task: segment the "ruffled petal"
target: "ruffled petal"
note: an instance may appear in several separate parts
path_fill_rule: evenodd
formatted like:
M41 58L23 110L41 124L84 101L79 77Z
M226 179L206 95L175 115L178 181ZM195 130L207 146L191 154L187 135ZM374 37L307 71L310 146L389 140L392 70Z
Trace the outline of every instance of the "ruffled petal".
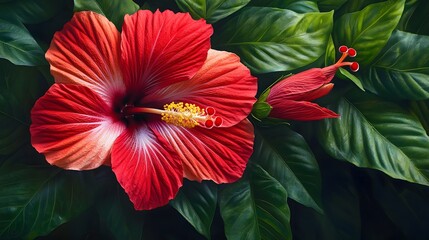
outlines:
M143 104L154 105L158 102L161 104L167 104L173 101L178 102L186 102L195 104L201 107L212 107L216 109L216 115L223 117L223 126L228 127L240 122L250 114L252 107L256 100L255 97L257 89L257 79L251 75L249 69L242 64L238 56L232 53L222 51L210 50L206 61L200 70L189 81L185 81L171 85L147 95L143 100Z
M217 183L228 183L233 182L240 178L253 151L253 144L254 138L253 125L246 119L241 122L229 128L220 128L206 129L197 127L191 129L179 127L158 122L153 122L149 124L150 128L157 134L167 140L181 158L184 170L185 177L191 180L195 180L199 181L206 180L212 180Z
M174 198L182 184L183 180L183 170L179 158L164 144L158 140L151 130L144 126L134 129L129 129L119 136L113 147L111 164L114 172L119 183L125 190L137 210L147 210L162 206L168 203L168 201Z
M66 24L62 30L56 33L46 54L46 57L51 66L51 72L57 83L72 83L87 86L102 97L109 105L112 100L112 96L117 92L123 92L125 89L119 65L120 47L120 33L110 21L102 15L92 12L84 11L75 13L72 19Z
M268 102L273 108L269 115L271 117L283 119L304 121L311 120L318 120L326 118L336 118L340 116L332 111L326 108L322 107L317 104L311 102L301 101L285 100L281 100L283 101Z
M193 20L188 13L174 13L168 10L161 13L157 11L153 13L147 10L140 10L134 14L125 16L122 32L122 36L121 49L122 49L121 64L124 75L124 79L129 91L133 92L136 97L143 96L155 90L174 83L191 78L203 64L207 56L207 53L210 48L210 37L213 31L211 25L205 23L205 20Z
M300 101L309 101L307 98L309 92L313 91L321 87L330 81L326 77L323 72L321 68L313 68L302 72L298 73L287 78L279 82L272 87L267 100L269 101L275 98L279 98Z
M95 93L86 87L77 85L54 84L36 103L32 110L31 114L32 124L30 128L32 144L36 150L45 155L49 163L66 169L83 170L96 168L109 160L111 148L116 138L121 134L125 127L121 122L115 121L113 117L109 116L109 108L103 100Z

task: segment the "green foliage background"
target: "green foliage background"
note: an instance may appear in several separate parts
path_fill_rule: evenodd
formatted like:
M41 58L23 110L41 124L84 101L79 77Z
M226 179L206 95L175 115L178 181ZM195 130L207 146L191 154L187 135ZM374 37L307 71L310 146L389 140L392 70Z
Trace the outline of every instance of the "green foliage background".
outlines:
M426 22L429 4L426 0L209 0L38 0L0 0L0 239L289 239L426 239L429 234L429 26ZM335 90L318 102L340 114L341 118L310 122L273 122L252 120L255 126L255 148L243 178L236 183L219 185L209 182L198 183L187 181L175 199L167 206L150 211L135 211L109 168L105 167L91 171L66 171L50 166L31 146L29 137L30 111L34 103L53 83L44 55L54 34L78 11L89 10L103 14L121 30L124 14L131 14L140 9L157 9L189 12L194 19L205 18L214 28L212 48L235 52L259 80L259 93L281 76L331 64L339 57L336 49L343 44L358 50L356 59L361 65L360 71L353 75L343 68L334 80Z

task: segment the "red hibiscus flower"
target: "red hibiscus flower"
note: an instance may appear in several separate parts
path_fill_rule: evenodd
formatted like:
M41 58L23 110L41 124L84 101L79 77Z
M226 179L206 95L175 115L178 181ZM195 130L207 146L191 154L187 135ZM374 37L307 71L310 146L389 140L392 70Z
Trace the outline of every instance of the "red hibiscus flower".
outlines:
M121 33L104 16L91 12L78 12L54 37L46 56L56 83L36 103L32 111L31 140L34 147L46 156L48 163L67 169L83 170L96 168L103 164L110 165L118 181L128 194L136 209L152 209L166 204L175 196L185 177L192 180L212 180L217 183L233 182L241 177L247 162L252 152L254 135L251 123L246 119L255 101L256 80L234 54L210 49L210 38L213 28L203 20L195 21L186 13L140 11L125 18Z
M345 66L349 66L352 71L356 71L360 68L357 62L342 62L347 56L356 57L356 50L342 45L339 50L343 53L342 57L333 65L323 68L313 68L291 76L279 82L272 87L266 99L266 101L272 108L268 116L276 118L295 120L318 120L326 118L337 118L339 115L328 109L311 102L316 99L326 95L330 92L334 85L335 84L330 83L339 67Z

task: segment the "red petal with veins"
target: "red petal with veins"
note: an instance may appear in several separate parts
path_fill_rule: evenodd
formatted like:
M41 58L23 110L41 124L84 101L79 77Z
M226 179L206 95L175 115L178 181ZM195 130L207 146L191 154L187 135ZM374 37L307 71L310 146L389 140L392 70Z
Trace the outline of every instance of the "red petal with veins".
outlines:
M45 154L46 158L49 163L66 169L83 170L97 168L110 158L110 154L111 148L116 138L121 134L125 127L121 122L114 121L108 107L101 97L88 88L83 86L68 84L54 84L43 97L38 100L32 110L31 114L32 124L30 128L32 145L41 153Z
M326 95L333 89L334 85L333 83L328 83L317 89L313 91L308 93L306 97L306 101L311 101L317 99Z
M240 178L253 151L253 142L254 138L253 125L246 119L229 128L218 128L206 129L199 127L190 129L166 124L162 122L152 122L148 125L155 133L165 139L175 150L180 157L183 165L185 177L191 180L195 180L199 181L206 180L212 180L217 183L226 183L233 182Z
M317 89L330 82L334 76L335 72L333 72L332 76L328 77L324 74L331 72L327 70L332 69L328 67L323 69L319 68L314 68L298 73L287 78L279 82L272 87L269 96L267 100L272 100L275 98L279 98L300 101L310 101L309 93Z
M188 13L174 13L168 10L161 13L157 11L153 13L147 10L140 10L134 14L125 16L122 32L121 51L121 64L124 75L124 79L129 91L132 91L135 97L140 97L150 93L158 89L177 82L190 79L202 66L207 56L207 53L210 48L210 37L213 31L211 25L205 23L205 20L193 20Z
M110 21L103 16L93 12L76 12L70 21L64 25L63 29L55 34L50 47L45 55L51 66L51 72L57 83L69 83L82 85L90 88L97 93L110 105L112 100L112 96L117 92L122 92L125 90L119 65L120 47L120 33Z
M117 140L114 144L112 151L112 161L111 159L112 168L120 184L125 190L137 210L147 210L162 206L168 203L168 201L174 198L182 184L183 178L183 171L180 159L165 147L166 145L159 141L150 129L146 126L142 126L135 129L126 130Z
M326 108L322 107L317 104L309 102L303 101L283 100L278 101L268 102L273 108L269 116L271 117L285 119L304 121L311 120L318 120L326 118L336 118L340 116L332 111Z
M216 116L221 116L223 120L222 127L228 127L234 125L241 121L250 114L252 107L256 100L255 96L257 89L257 79L251 75L249 70L240 61L239 57L235 54L222 51L210 50L206 61L200 70L188 81L184 81L166 87L150 94L141 102L151 105L161 105L172 102L181 102L193 103L204 108L210 106L216 110Z

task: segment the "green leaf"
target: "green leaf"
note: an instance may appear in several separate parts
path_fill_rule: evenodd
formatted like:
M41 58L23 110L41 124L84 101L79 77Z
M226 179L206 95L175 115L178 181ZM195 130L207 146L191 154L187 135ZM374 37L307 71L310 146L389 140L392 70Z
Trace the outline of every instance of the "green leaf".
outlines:
M302 136L291 130L288 126L282 125L268 127L255 129L255 145L254 154L252 160L260 165L287 190L289 197L306 206L311 207L317 211L322 212L321 208L319 207L321 194L321 179L318 164L310 148Z
M426 101L413 101L410 103L411 107L410 107L412 112L416 115L425 129L427 134L429 134L429 117L428 119L429 113L429 100L424 100Z
M122 29L123 20L126 14L132 14L136 12L139 8L139 6L131 0L122 0L118 1L106 0L74 0L74 12L83 11L87 11L87 10L99 13L107 17L110 21L114 23L118 30Z
M391 98L397 98L417 100L429 98L429 50L429 36L418 35L397 30L392 35L386 46L379 55L367 71L363 71L360 75L362 75L361 79L366 89L377 94Z
M358 87L363 91L365 91L364 87L363 87L362 83L356 76L352 74L348 71L342 68L339 68L339 71L341 75L350 80Z
M39 65L46 64L44 57L44 53L38 44L23 25L17 21L12 22L5 20L0 19L0 57L8 60L16 65L21 65L34 66Z
M407 1L405 10L398 25L398 29L404 31L414 33L416 34L429 35L429 25L422 19L426 19L427 15L429 11L429 6L426 1Z
M103 198L97 205L97 209L100 221L100 227L101 231L110 233L114 238L119 240L128 239L132 240L137 239L144 239L143 227L145 220L141 212L135 210L132 204L122 188L117 184L107 197ZM112 189L111 185L109 189Z
M30 24L36 24L47 20L51 18L61 10L65 5L65 1L51 0L36 0L38 1L30 0L17 0L4 3L0 3L0 16L4 19L16 19L23 23Z
M349 0L320 0L317 2L319 7L321 11L328 11L335 10L339 9L342 5L348 1Z
M365 94L361 91L348 93L336 103L328 107L342 116L338 119L333 119L321 121L317 135L321 144L328 153L335 158L351 162L357 166L375 169L382 171L391 177L425 185L429 185L428 179L429 175L429 138L424 129L416 117L398 105L378 98L371 94Z
M283 9L264 7L246 7L241 11L220 27L215 36L213 41L218 48L235 52L241 57L241 61L256 73L263 73L279 71L288 71L305 66L319 59L325 52L329 39L332 28L332 18L333 12L327 13L313 13L299 14L287 9Z
M55 228L81 213L93 202L92 189L87 188L88 180L84 176L82 172L62 171L58 168L30 167L16 165L12 168L2 166L0 169L0 239L33 239L38 236L47 234Z
M16 66L4 60L0 61L0 125L2 126L0 129L0 155L8 155L20 149L24 144L28 144L30 139L29 135L30 117L30 111L36 100L43 94L47 87L44 83L40 73L35 68Z
M334 29L334 41L337 46L344 45L355 48L358 54L355 61L359 62L362 65L368 65L377 55L385 45L400 19L404 6L404 0L390 0L388 1L369 5L360 11L346 14L341 17L335 22Z
M253 0L251 3L252 6L269 7L271 7L287 9L300 13L319 12L318 6L316 2L317 1L309 0Z
M390 181L387 181L383 178L374 174L371 174L371 190L374 196L375 200L384 211L385 213L398 229L400 229L408 239L421 239L427 232L427 227L429 223L428 219L429 213L429 208L427 208L427 189L422 189L425 191L420 191L415 188L419 186L410 186L410 184L405 185L405 183L395 184Z
M189 12L194 19L198 19L202 18L207 20L207 22L212 23L216 22L228 16L237 11L246 5L251 1L249 0L175 0L181 10L185 12Z
M191 181L185 181L184 186L180 190L177 196L171 201L170 200L170 205L178 211L199 233L210 239L210 232L211 226L215 212L217 203L217 186L212 182L204 182L200 183Z
M247 176L238 182L228 185L220 194L220 212L225 224L225 233L227 238L232 240L239 239L292 239L290 224L290 211L287 202L287 193L280 183L273 178L259 166L255 165L249 165L248 168Z

